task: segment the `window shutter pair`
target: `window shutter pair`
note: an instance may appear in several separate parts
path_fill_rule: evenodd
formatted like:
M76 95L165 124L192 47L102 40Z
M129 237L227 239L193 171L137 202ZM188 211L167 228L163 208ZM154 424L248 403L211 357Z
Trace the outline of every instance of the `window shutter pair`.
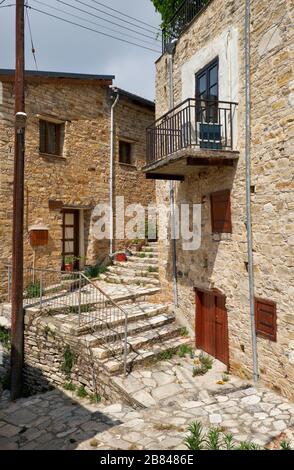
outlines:
M231 207L231 200L230 196L231 194L230 190L225 190L217 192L211 194L211 208L212 230L213 233L232 233Z

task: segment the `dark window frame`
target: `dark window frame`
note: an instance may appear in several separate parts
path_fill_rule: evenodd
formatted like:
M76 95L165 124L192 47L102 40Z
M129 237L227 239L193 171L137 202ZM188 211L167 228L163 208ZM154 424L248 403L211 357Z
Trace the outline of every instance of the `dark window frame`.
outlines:
M273 342L277 342L277 303L273 301L266 299L255 297L255 318L256 332L257 336L262 338L267 339ZM272 314L273 318L272 327L272 331L270 332L265 330L262 326L262 322L259 316L259 305L263 305L269 308L268 315ZM269 323L267 326L268 327L272 326Z
M133 143L129 141L121 139L119 141L119 163L124 165L135 166L133 162ZM122 147L124 146L129 149L127 157L126 158L123 154L122 156Z
M64 123L58 123L54 122L44 119L39 119L39 150L41 154L57 156L62 156L62 135L64 127ZM54 127L55 142L54 143L54 152L50 151L52 144L50 141L50 127Z
M214 234L227 233L232 234L232 223L231 200L231 189L226 189L228 190L223 190L215 192L210 194L211 216L211 221L212 233ZM221 222L215 218L215 213L216 209L215 204L219 203L217 199L227 197L227 208L223 218ZM219 228L221 224L221 229Z
M211 121L216 123L219 121L218 116L219 89L219 57L216 57L195 74L195 93L197 113L197 121L200 122L205 121L209 122ZM209 72L215 67L217 67L217 93L215 103L214 102L204 110L202 104L201 106L201 101L205 101L209 99L208 92L211 87L210 78ZM199 79L205 74L206 76L206 97L201 100L200 95L199 86Z

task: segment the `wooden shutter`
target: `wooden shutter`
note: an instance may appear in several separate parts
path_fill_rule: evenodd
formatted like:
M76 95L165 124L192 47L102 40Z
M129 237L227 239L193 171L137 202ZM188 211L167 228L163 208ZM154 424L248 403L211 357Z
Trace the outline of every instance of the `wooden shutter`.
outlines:
M232 233L231 208L230 194L231 194L230 190L225 190L211 194L211 207L212 229L212 233Z
M40 152L42 153L46 153L46 122L41 120L39 122L39 144Z
M131 143L122 141L120 141L119 144L119 159L120 163L130 164L132 163L131 158L131 151L132 147Z
M256 330L258 335L268 339L275 342L277 341L277 322L276 307L276 303L271 301L255 298L255 310Z

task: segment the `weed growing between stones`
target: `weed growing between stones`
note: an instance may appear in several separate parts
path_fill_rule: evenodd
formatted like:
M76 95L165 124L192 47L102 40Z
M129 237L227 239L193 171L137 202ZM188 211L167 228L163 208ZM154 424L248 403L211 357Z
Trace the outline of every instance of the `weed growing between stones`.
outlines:
M192 359L194 354L192 347L188 345L185 344L181 346L180 347L177 354L178 354L179 357L182 358L186 357L186 355L189 355Z
M186 327L182 327L180 333L180 334L182 337L186 337L189 336L189 333L187 328Z
M226 433L220 428L210 428L207 432L203 432L203 428L200 422L193 422L188 428L189 434L185 437L184 442L189 450L251 450L265 450L265 448L259 446L253 442L247 441L240 442L235 441L232 434ZM280 450L292 450L288 441L282 441L280 444Z
M0 326L0 343L4 346L2 347L9 348L10 346L10 334L8 330L2 326Z
M29 298L27 299L40 298L42 294L43 296L44 294L44 290L42 289L41 288L40 282L34 282L36 283L30 282L27 287L26 290L25 297Z
M61 365L61 369L63 373L64 372L67 377L70 377L71 372L75 362L75 356L71 349L69 345L66 345L63 355L63 361Z
M213 359L203 353L201 353L199 357L199 361L200 365L193 368L193 372L192 373L193 377L204 375L212 368L213 363Z
M82 385L78 388L76 393L78 398L86 398L88 395L87 391L85 389L84 385Z

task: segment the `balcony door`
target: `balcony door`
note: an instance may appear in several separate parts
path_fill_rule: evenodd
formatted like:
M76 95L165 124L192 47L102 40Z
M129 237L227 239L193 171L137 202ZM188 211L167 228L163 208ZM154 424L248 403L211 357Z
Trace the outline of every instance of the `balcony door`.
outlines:
M218 102L219 98L219 62L217 58L196 74L196 118L198 129L200 144L200 148L206 148L217 149L221 148L221 128L219 116Z

